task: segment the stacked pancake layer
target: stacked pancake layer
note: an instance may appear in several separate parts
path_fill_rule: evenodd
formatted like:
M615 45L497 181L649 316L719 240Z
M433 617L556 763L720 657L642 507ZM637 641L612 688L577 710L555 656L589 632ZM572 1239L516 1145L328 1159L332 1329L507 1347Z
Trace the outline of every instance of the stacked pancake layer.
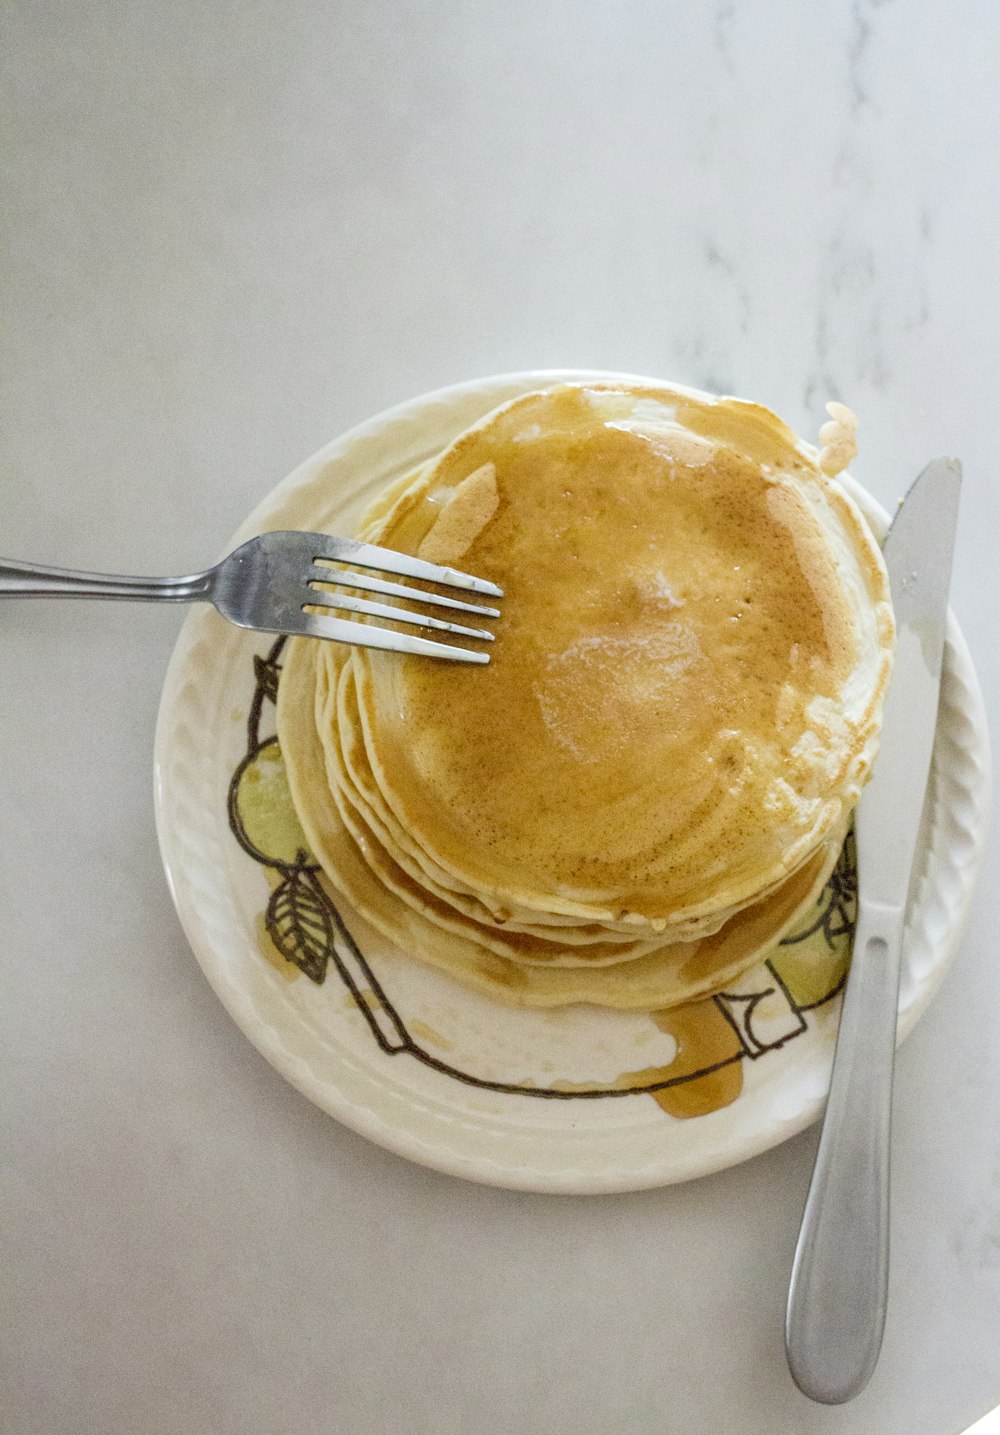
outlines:
M894 641L885 566L860 513L811 450L766 409L675 390L567 385L522 397L496 411L380 499L363 526L365 539L489 577L506 591L488 667L466 667L300 639L290 645L279 693L279 736L303 828L331 883L405 951L485 990L532 1006L581 1001L636 1008L674 1005L731 980L795 923L828 878L875 751Z

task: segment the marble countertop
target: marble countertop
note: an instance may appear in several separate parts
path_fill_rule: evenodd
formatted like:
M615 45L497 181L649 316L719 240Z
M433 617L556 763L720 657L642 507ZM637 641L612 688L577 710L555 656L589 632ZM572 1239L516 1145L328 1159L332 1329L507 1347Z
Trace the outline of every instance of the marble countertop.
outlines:
M566 365L639 371L759 399L814 436L828 398L844 399L862 417L857 477L890 504L932 455L957 453L967 473L953 593L994 720L1000 710L997 270L1000 12L984 0L951 10L912 3L659 3L288 0L287 4L15 3L7 15L3 400L0 553L96 569L174 573L207 563L276 480L346 426L411 395L482 373ZM816 1138L815 1129L742 1166L684 1186L623 1197L540 1197L482 1189L406 1163L345 1130L285 1084L241 1035L206 984L179 929L160 866L152 816L151 747L159 690L181 616L171 608L18 603L0 612L0 882L6 1130L5 1417L10 1435L298 1435L303 1432L769 1435L954 1435L1000 1399L1000 1231L997 844L992 841L963 950L898 1061L891 1305L882 1361L867 1391L838 1410L812 1406L790 1383L781 1342L787 1277Z

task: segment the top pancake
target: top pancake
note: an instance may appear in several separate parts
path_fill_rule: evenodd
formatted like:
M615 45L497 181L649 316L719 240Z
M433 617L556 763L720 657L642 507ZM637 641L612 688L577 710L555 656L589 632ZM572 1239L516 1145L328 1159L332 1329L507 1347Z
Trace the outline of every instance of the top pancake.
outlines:
M688 939L772 889L805 861L854 805L874 755L892 651L893 627L884 564L862 517L839 485L821 472L816 455L767 410L735 400L713 401L666 389L562 386L516 400L491 414L423 470L374 527L374 542L462 567L499 584L506 593L489 666L467 668L360 648L353 653L358 703L367 757L382 795L413 843L462 887L487 894L491 902L590 921L624 922Z

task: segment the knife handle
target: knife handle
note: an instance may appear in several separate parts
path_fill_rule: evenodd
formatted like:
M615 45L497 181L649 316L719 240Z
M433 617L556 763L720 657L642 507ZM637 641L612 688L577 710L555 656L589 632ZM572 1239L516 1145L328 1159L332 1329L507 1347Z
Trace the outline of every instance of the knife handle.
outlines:
M853 1398L866 1385L877 1363L885 1321L888 1281L890 1126L901 946L904 912L897 907L861 902L855 934L854 952L844 997L827 1106L793 1266L786 1317L786 1350L793 1379L806 1396L826 1404L838 1404Z

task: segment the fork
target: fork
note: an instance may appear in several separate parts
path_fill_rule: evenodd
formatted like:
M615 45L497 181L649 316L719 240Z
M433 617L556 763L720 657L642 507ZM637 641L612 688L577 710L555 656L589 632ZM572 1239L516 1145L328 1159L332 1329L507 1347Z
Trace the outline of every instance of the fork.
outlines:
M346 538L303 532L271 532L249 540L209 570L184 577L136 577L89 573L0 559L0 597L85 597L101 599L180 602L207 601L235 625L253 630L304 636L467 663L488 664L489 654L365 623L328 616L320 610L336 609L480 640L493 640L493 632L447 621L410 608L356 597L340 589L351 588L487 618L499 617L499 610L380 578L372 573L331 566L345 563L476 594L503 597L502 589L487 581L401 553Z

